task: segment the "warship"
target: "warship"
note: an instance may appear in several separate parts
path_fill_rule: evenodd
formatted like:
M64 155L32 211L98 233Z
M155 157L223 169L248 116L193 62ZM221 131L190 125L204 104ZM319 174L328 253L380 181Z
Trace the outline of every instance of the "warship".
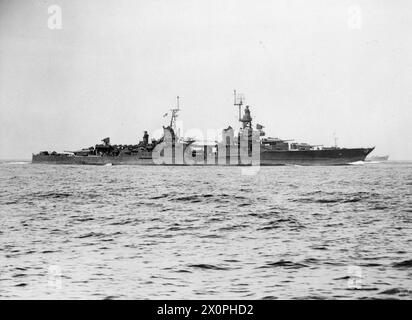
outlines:
M171 109L171 118L167 126L163 126L163 137L149 140L149 133L145 130L142 140L135 144L111 144L109 137L103 139L101 144L75 151L55 152L44 151L32 155L32 163L82 165L218 165L232 165L237 166L268 165L344 165L363 160L373 151L375 147L361 148L342 148L337 146L325 147L321 145L314 145L276 138L266 137L263 124L256 124L255 129L252 124L251 108L244 104L244 97L234 92L234 104L239 110L239 121L241 125L237 132L230 126L222 131L222 140L209 143L198 143L196 139L180 137L179 132L176 127L176 121L180 109L178 96L176 106Z
M388 161L389 157L389 155L377 155L373 156L369 156L364 160L368 162L375 161L380 162L384 161Z

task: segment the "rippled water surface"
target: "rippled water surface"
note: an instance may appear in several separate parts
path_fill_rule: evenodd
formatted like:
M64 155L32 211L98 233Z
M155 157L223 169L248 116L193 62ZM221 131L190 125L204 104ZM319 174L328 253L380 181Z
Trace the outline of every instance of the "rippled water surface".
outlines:
M412 163L393 162L333 167L263 167L254 175L244 175L239 167L217 167L67 166L37 165L21 162L1 162L0 170L0 298L83 298L220 299L275 299L308 298L312 299L385 298L412 299Z

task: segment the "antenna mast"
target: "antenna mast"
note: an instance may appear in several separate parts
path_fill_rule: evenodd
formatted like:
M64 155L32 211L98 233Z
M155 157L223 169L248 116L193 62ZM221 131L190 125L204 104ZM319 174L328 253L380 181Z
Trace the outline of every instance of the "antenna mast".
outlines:
M234 90L234 105L239 107L239 121L241 121L241 107L243 104L244 97L243 94L239 94L238 96L236 90Z
M172 113L170 122L170 126L173 130L176 135L176 120L178 116L178 111L180 111L180 107L179 96L177 96L177 104L176 108L173 108L171 109Z
M336 132L333 133L334 139L334 147L337 148L337 144L338 138L336 135Z

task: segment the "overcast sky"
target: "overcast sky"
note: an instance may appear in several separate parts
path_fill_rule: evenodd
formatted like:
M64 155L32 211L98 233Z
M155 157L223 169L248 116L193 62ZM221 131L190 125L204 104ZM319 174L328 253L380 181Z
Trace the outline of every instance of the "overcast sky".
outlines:
M108 135L113 143L137 143L145 129L150 134L167 122L162 116L175 104L175 96L181 96L181 117L184 129L197 128L202 130L223 128L230 124L236 127L237 110L233 105L233 88L245 94L255 122L263 124L268 135L313 144L334 145L334 131L340 147L359 147L376 146L375 154L389 154L393 160L412 159L412 2L407 0L374 0L368 1L320 0L302 1L176 0L114 1L88 0L53 1L27 0L0 0L0 158L27 159L40 150L60 151L92 146ZM57 4L62 8L62 29L50 29L48 7Z

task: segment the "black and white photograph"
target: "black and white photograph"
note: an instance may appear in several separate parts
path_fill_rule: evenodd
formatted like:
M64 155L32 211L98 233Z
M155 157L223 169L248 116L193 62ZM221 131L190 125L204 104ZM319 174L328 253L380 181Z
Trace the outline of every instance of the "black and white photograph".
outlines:
M41 0L0 0L0 300L158 300L152 317L175 316L179 319L211 314L228 316L257 315L253 300L412 300L412 2L403 0ZM175 307L167 301L215 301L213 305Z

